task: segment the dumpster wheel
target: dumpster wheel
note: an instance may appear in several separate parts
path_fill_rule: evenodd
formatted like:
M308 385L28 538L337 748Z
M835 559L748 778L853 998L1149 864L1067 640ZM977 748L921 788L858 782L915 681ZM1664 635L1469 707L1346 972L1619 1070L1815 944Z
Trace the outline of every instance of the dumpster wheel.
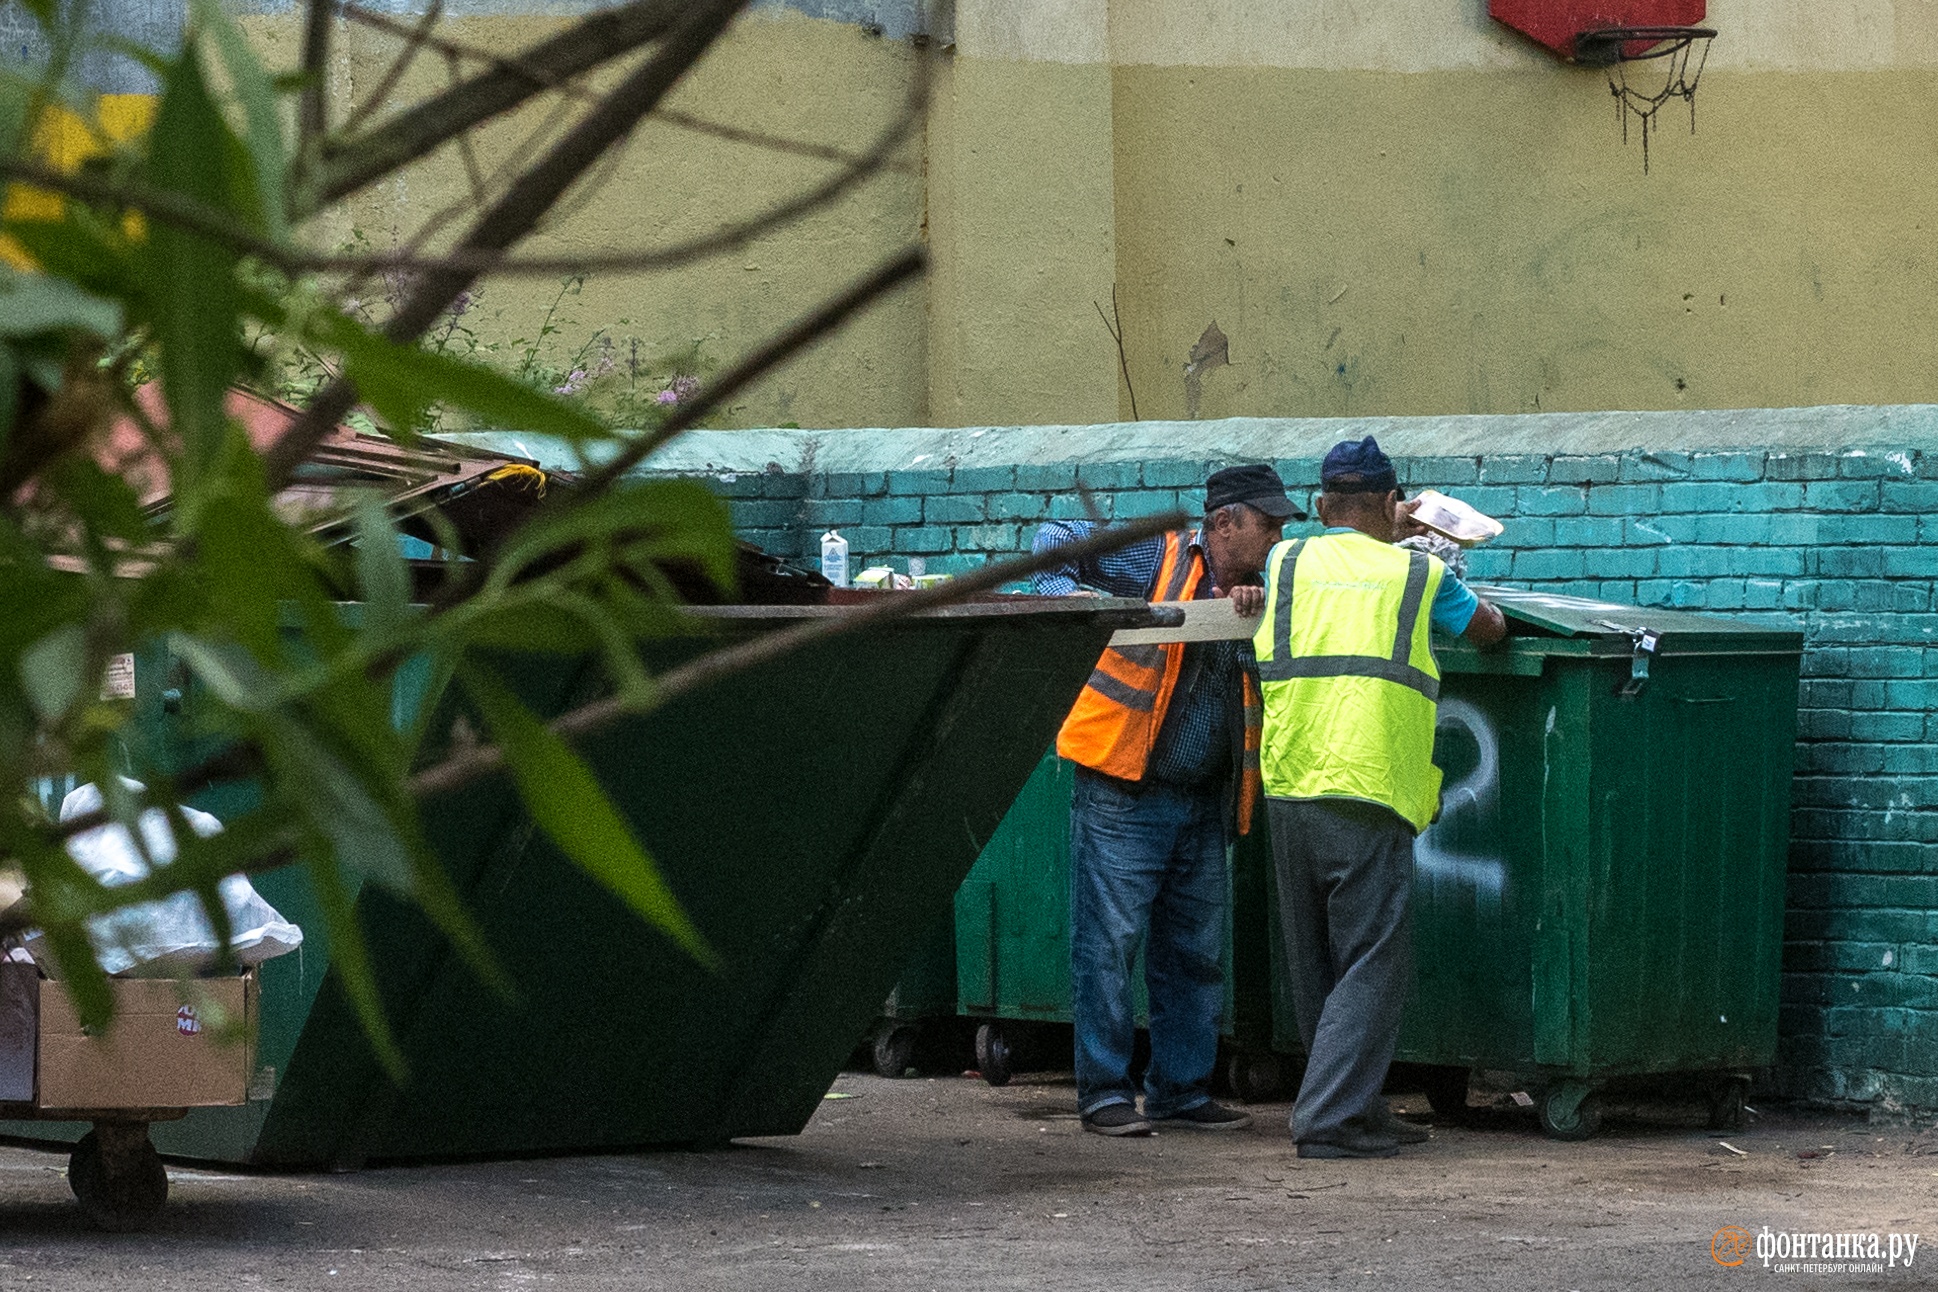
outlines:
M86 1218L98 1228L122 1233L143 1228L159 1214L168 1198L168 1176L143 1122L98 1122L72 1149L67 1178Z
M1746 1123L1746 1099L1749 1083L1748 1078L1738 1075L1730 1075L1713 1086L1710 1093L1708 1129L1718 1131L1734 1131L1743 1129Z
M872 1045L872 1059L874 1071L883 1078L902 1078L911 1065L920 1030L914 1023L886 1024L877 1034Z
M1538 1105L1538 1117L1541 1128L1548 1137L1562 1142L1579 1142L1591 1138L1599 1131L1601 1123L1601 1101L1593 1089L1581 1083L1565 1082L1544 1090Z
M1248 1104L1270 1100L1280 1092L1284 1081L1282 1065L1277 1055L1270 1052L1240 1049L1233 1052L1227 1062L1226 1077L1231 1091L1240 1101Z
M1013 1075L1011 1049L999 1023L987 1022L980 1025L977 1032L975 1047L979 1071L987 1083L994 1088L1007 1085Z

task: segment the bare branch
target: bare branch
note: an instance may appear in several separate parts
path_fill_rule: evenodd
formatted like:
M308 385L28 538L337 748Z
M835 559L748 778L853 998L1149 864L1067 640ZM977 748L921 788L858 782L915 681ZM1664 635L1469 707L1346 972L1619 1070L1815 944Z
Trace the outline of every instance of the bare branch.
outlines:
M434 39L434 29L442 14L444 0L432 0L418 22L411 28L404 47L395 57L376 87L353 110L342 126L342 131L347 134L355 130L370 115L386 103L392 91L429 40Z
M576 500L594 496L680 433L694 425L762 375L846 322L851 316L904 281L923 272L927 257L921 249L912 249L891 260L810 315L803 318L702 388L656 429L633 440L609 462L589 473L574 494Z
M549 723L552 732L567 740L584 737L625 716L639 716L691 692L782 657L816 641L846 635L958 603L1040 571L1112 551L1189 524L1188 514L1175 510L1097 532L1085 539L1040 553L992 563L930 589L883 595L878 601L843 614L820 617L711 652L659 676L651 700L643 705L611 697L572 710ZM505 757L499 746L475 746L419 772L408 782L407 791L419 799L453 791L503 767ZM30 900L22 900L0 915L0 938L18 934L37 926ZM50 835L56 843L113 821L104 809L62 821ZM278 848L242 867L238 874L259 875L299 859L291 848ZM175 785L177 800L221 779L221 775ZM245 774L231 751L224 755L223 775Z
M573 77L665 36L692 17L691 6L678 0L639 0L586 16L569 29L512 59L487 54L491 69L406 111L358 139L326 143L315 201L319 207L354 192L426 154L482 122L518 106L536 94L565 85ZM410 30L394 20L355 5L344 5L345 15L365 24L402 33ZM436 36L426 39L432 49L477 58L481 53Z
M727 141L745 144L776 152L853 165L858 165L867 154L858 154L842 148L793 139L766 132L728 125L670 108L662 108L654 115L654 120ZM883 162L878 169L914 173L917 168L910 162Z
M846 614L818 618L706 654L657 678L651 700L643 705L615 695L565 713L548 725L561 739L581 738L625 716L649 712L680 696L788 654L814 642L855 632L959 602L1037 572L1119 549L1190 523L1183 511L1171 511L1094 533L1088 538L1041 553L996 562L932 588L882 596L879 601ZM408 791L420 799L454 790L500 768L504 762L503 751L495 745L473 747L411 777Z
M308 0L301 68L304 79L299 108L299 133L298 158L307 158L315 144L324 138L327 128L327 67L331 29L335 15L335 0Z
M741 11L749 0L693 0L677 24L667 32L659 51L606 96L479 219L457 251L464 253L501 253L531 232L574 182L655 107ZM337 380L324 388L308 408L263 455L270 488L280 488L355 402L354 386ZM439 268L425 273L384 330L392 341L412 342L477 278L477 268Z

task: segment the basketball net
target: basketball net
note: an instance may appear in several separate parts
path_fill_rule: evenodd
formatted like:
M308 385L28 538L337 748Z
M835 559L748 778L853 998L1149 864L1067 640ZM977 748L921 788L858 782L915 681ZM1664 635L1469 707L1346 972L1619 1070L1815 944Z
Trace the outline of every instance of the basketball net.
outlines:
M1714 33L1701 29L1690 29L1652 42L1645 50L1632 54L1628 52L1641 44L1639 40L1613 44L1617 53L1608 70L1610 92L1614 98L1625 147L1629 141L1629 117L1638 118L1645 175L1650 171L1650 134L1659 128L1658 112L1672 100L1679 98L1688 104L1691 135L1695 133L1694 99ZM1656 68L1666 69L1666 77L1657 89L1641 88L1636 82L1654 83Z

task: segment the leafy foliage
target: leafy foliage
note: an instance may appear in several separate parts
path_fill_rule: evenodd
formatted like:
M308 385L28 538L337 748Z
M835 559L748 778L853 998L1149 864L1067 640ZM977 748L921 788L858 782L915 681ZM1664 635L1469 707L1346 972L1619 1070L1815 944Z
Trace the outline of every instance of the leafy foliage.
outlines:
M0 619L0 781L24 789L42 777L75 775L104 787L105 819L126 825L227 779L257 781L262 805L211 839L181 829L178 859L135 885L106 889L68 858L63 827L25 793L0 818L0 848L28 881L31 910L91 1022L110 1007L85 931L90 915L184 888L211 898L221 875L300 861L327 915L335 967L384 1059L399 1071L353 904L362 885L377 885L415 902L485 977L503 979L421 831L413 779L448 741L431 718L468 709L499 744L509 782L563 852L698 959L712 953L583 761L507 688L492 664L505 651L590 651L605 661L614 692L637 709L656 697L637 639L677 628L680 614L661 566L676 560L730 585L734 546L722 505L697 485L627 484L553 500L495 549L451 554L438 592L421 597L400 551L398 519L375 494L346 499L337 525L285 517L265 454L231 413L230 392L296 353L353 382L366 412L405 442L452 411L489 425L561 436L594 461L623 450L628 435L534 377L533 352L523 373L505 376L454 340L456 321L428 344L388 334L359 302L358 277L304 275L293 229L306 148L285 132L287 83L271 76L215 0L195 0L179 53L146 55L163 86L153 130L90 161L100 192L60 196L57 214L10 215L3 231L33 269L0 274L0 576L11 614ZM220 742L224 755L171 775L127 702L102 697L99 683L112 655L165 652L196 691L192 735ZM31 169L37 128L51 113L92 111L61 82L64 57L39 81L0 77L0 149ZM409 663L437 681L401 724L394 713L398 672ZM77 45L57 5L32 9L61 51ZM131 485L130 459L167 487L167 507ZM647 427L673 401L655 401L628 420ZM136 396L148 376L159 380L159 408ZM442 691L460 678L463 701Z

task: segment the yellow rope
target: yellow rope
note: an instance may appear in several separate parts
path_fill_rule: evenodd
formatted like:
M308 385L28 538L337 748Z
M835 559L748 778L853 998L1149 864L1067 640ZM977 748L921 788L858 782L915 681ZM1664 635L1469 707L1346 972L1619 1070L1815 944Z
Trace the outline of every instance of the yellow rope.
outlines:
M493 471L484 478L488 481L493 482L503 481L516 482L535 490L539 497L544 497L548 478L541 469L529 465L513 463L508 464Z

